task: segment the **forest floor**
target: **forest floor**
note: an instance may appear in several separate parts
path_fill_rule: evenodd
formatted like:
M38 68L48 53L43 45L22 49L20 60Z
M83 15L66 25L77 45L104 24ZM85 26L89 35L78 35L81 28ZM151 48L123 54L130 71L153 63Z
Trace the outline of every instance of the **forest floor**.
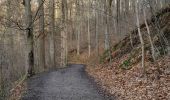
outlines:
M67 68L59 69L55 71L43 73L35 76L27 80L27 88L22 99L23 100L110 100L110 99L103 95L101 91L100 93L99 87L98 89L95 84L87 75L85 71L85 66L83 65L71 65Z
M170 100L170 56L165 52L167 47L161 47L161 42L162 38L155 34L152 36L154 45L156 49L158 49L155 55L157 58L154 62L150 50L151 47L148 38L145 24L140 25L141 32L143 36L145 45L145 74L144 72L144 68L141 67L141 47L140 43L137 29L134 29L131 33L133 37L132 38L133 44L131 44L129 35L125 36L123 39L111 46L110 53L108 52L109 50L103 51L105 50L100 50L100 56L96 56L96 52L91 53L91 57L88 57L87 51L83 52L80 56L75 56L75 54L71 54L71 63L83 63L87 65L86 71L90 76L94 78L96 83L105 91L109 94L112 94L116 99L121 100ZM160 25L162 29L160 29L170 43L170 6L166 8L159 11L156 15ZM147 21L151 22L149 25L151 32L159 34L155 30L155 26L151 25L155 21L152 19Z
M169 100L170 98L170 73L167 68L170 64L170 58L166 58L159 60L159 64L163 66L160 69L162 73L160 74L157 73L156 69L155 64L147 63L147 76L143 77L142 74L142 69L140 64L134 65L131 69L127 70L122 69L119 67L121 63L125 60L125 57L120 59L116 61L118 62L107 64L96 64L94 65L90 64L87 68L86 70L90 76L92 76L99 85L106 91L110 94L114 95L118 100Z
M111 63L106 63L100 64L98 60L100 59L95 54L95 53L89 58L87 53L84 53L80 55L82 56L72 56L73 58L71 62L72 63L82 63L87 64L86 71L95 81L102 90L106 93L113 96L118 100L169 100L170 98L170 69L169 71L170 65L170 57L168 56L163 57L156 61L158 63L153 63L146 60L146 64L147 70L146 77L142 76L143 74L140 62L131 66L132 67L128 69L124 69L119 66L129 57L129 54L127 54L118 59ZM161 73L157 73L157 67L159 64Z

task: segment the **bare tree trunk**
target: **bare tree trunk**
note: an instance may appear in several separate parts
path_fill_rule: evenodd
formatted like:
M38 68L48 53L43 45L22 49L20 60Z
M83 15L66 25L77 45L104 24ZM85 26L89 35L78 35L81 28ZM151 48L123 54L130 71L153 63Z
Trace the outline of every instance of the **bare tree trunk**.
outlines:
M111 52L110 43L109 33L111 36L110 30L109 32L110 27L110 23L109 23L111 19L110 15L111 17L111 12L112 0L106 0L106 6L105 4L106 8L105 6L106 14L106 28L105 39L106 45L105 43L106 47L105 45L105 50L108 50L109 56L110 61L109 59L110 63L111 63L111 58L112 60L111 56Z
M126 31L124 32L128 32L129 30L129 25L128 27L129 23L129 20L128 22L129 16L129 2L131 1L127 0L125 2L125 19L127 23L126 26ZM130 40L131 46L133 49L133 44L132 33L130 31Z
M109 37L108 28L109 24L108 23L108 16L109 18L108 11L109 7L108 6L108 0L106 0L105 3L105 9L106 13L105 18L105 50L108 50L110 46L109 45Z
M80 55L80 37L81 23L81 19L80 21L81 16L80 9L80 5L79 7L80 3L79 0L75 1L78 3L75 5L79 5L77 7L77 17L78 15L77 26L78 24L77 28L78 26L77 31L77 55Z
M66 42L65 47L66 51L65 49L66 56L65 59L66 57L65 62L66 63L65 66L67 66L68 62L68 31L69 33L68 26L69 26L68 23L68 9L67 0L65 0L65 14L66 22L65 29L66 29L65 33L66 31L65 36L65 44Z
M39 56L39 63L38 65L40 68L41 69L45 68L43 69L47 68L45 66L45 41L44 26L44 7L43 2L44 4L43 0L38 0L39 8L40 6L39 13L39 32L38 41L37 39L38 43L39 46L38 47L38 52L37 52Z
M11 20L12 16L12 2L11 0L7 0L6 4L7 10L6 9L7 17L7 21L6 19L7 27L4 34L4 39L1 40L3 40L1 44L0 42L0 45L4 45L3 46L1 50L7 51L6 52L2 52L2 54L0 54L2 62L0 60L0 62L3 65L0 65L1 68L0 69L2 71L0 77L1 75L0 80L1 78L0 87L0 93L1 91L0 96L3 96L2 97L2 98L0 97L0 99L4 99L8 99L7 98L10 94L9 95L10 91L9 93L10 89L10 86L12 82L11 81L11 74L13 70L14 66L13 65L13 59L12 55L14 54L13 49L14 51L13 46L14 45L13 42L14 42L13 39L13 34L11 26L12 26ZM3 60L5 63L7 64L3 64Z
M118 31L117 30L117 12L116 14L117 10L116 4L117 6L116 2L117 0L112 1L114 2L113 5L113 10L112 11L113 15L114 19L113 17L114 26L114 30L115 38L114 36L115 41L119 41L118 40L116 35Z
M95 30L96 34L96 48L97 54L99 57L99 37L98 24L99 24L98 19L98 12L96 10L95 15L95 26L96 32ZM98 1L96 0L96 4L98 8Z
M77 27L79 27L77 31L77 55L80 55L80 25Z
M88 8L88 54L90 57L91 53L91 40L90 27L90 0L89 0L88 5L89 5Z
M50 19L50 23L49 28L50 34L49 38L50 44L49 43L50 47L49 50L50 48L50 67L55 68L55 46L54 41L55 27L55 4L54 0L50 0L49 2L50 10L49 8Z
M34 51L33 53L34 49L34 46L33 33L32 19L31 4L30 5L31 0L24 0L25 12L25 18L26 16L25 21L26 27L27 41L27 63L26 65L28 69L28 76L32 76L34 73Z
M144 19L147 30L149 38L149 40L151 45L152 57L154 61L156 60L155 55L155 51L154 46L152 40L150 31L149 26L147 22L146 15L146 8L143 8Z
M67 20L68 13L67 9L68 11L67 6L67 0L62 0L62 14L63 18L62 19L63 29L61 33L62 42L61 44L62 48L61 57L62 62L61 60L61 65L65 67L67 64L68 49L67 38L67 31L68 33L67 26L67 22L66 24Z
M65 49L64 46L65 42L64 39L65 35L64 37L65 31L64 33L65 25L65 11L64 2L65 4L64 0L62 0L62 26L63 30L61 30L61 66L65 66L65 51L64 53Z
M136 23L138 30L138 32L141 44L142 52L142 63L143 73L144 75L146 71L145 66L145 59L144 61L145 56L144 45L144 41L141 33L139 19L139 14L138 9L139 5L138 4L138 0L136 2L136 16L137 22Z
M121 34L120 29L120 0L117 0L117 18L116 16L117 22L116 20L117 26L117 33L120 39L120 32Z

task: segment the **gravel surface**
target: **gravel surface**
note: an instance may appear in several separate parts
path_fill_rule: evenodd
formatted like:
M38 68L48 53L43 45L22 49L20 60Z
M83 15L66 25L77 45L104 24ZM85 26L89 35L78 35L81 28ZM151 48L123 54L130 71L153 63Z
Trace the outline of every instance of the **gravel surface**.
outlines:
M28 80L28 88L26 92L22 98L22 100L110 100L105 97L105 96L98 92L99 91L97 87L95 86L94 82L92 82L86 74L84 65L70 65L68 68L60 69L56 71L49 72L43 73L39 75L35 76Z

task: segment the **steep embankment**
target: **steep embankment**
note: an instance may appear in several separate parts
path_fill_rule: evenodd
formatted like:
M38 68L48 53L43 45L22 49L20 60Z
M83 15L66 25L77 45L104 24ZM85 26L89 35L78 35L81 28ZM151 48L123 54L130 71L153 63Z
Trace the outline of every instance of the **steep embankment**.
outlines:
M131 37L132 43L130 41L130 35L126 36L123 40L118 43L111 48L111 53L112 63L109 63L110 58L108 55L108 51L105 51L102 56L101 59L102 64L97 64L99 65L93 66L89 65L87 68L87 72L93 77L95 78L97 83L101 85L103 89L114 95L120 100L166 100L170 99L170 56L168 56L168 46L167 42L169 42L170 44L170 7L166 7L168 8L163 9L160 11L148 21L150 30L152 34L151 35L155 48L155 56L157 60L154 63L153 61L151 53L151 47L148 36L147 31L145 24L142 24L140 28L144 39L145 45L145 59L146 73L146 77L141 77L143 69L142 67L141 69L141 48L139 39L137 29L132 32L132 39ZM157 22L157 25L153 24Z

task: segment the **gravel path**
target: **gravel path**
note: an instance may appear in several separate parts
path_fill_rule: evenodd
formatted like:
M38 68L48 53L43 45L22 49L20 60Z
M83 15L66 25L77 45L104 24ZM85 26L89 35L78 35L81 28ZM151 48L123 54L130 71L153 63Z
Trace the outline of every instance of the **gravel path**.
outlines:
M103 95L98 92L98 90L94 84L88 77L85 72L85 68L84 65L70 65L70 67L62 69L60 69L56 71L48 72L35 76L28 80L28 89L22 98L22 100L108 100Z

